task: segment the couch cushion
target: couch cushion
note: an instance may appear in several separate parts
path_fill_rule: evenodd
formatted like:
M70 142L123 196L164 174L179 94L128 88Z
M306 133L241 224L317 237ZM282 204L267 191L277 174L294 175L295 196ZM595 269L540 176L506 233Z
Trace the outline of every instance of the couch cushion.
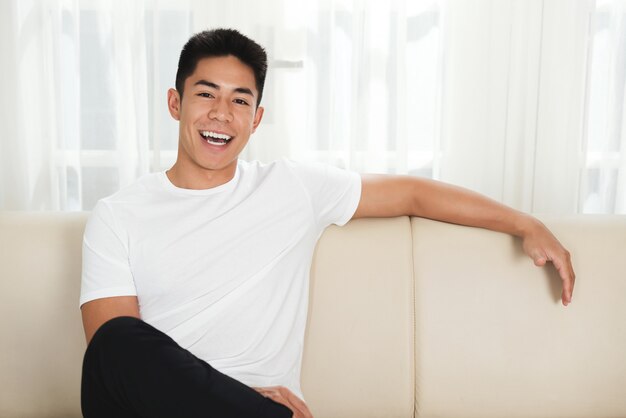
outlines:
M71 213L0 213L0 263L2 270L0 289L0 329L3 333L0 352L0 417L62 417L67 418L80 417L80 378L83 353L85 345L78 302L80 280L82 236L87 214Z
M312 270L310 305L302 375L303 392L316 418L366 417L413 417L413 296L410 224L407 217L391 219L363 219L352 221L343 227L329 227L318 242Z
M391 219L367 219L350 222L346 227L331 227L323 234L317 248L312 272L310 312L303 370L303 389L316 417L377 417L384 416L411 417L413 413L413 296L410 224L408 218ZM0 417L80 417L80 371L85 346L78 303L80 285L81 241L87 213L8 213L0 213L0 262L3 270L0 288L0 325L4 335L0 348Z
M523 254L520 241L503 234L420 219L412 219L416 285L416 396L418 417L482 417L591 417L626 416L626 272L626 216L575 216L561 219L549 218L544 221L570 251L577 276L572 304L564 308L560 302L561 283L554 269L537 267Z

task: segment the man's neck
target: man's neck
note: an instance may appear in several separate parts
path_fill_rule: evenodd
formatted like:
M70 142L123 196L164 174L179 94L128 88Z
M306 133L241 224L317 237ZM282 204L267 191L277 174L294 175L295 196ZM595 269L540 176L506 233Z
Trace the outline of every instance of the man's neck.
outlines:
M214 188L226 183L233 179L236 171L237 161L234 161L231 165L223 169L217 170L212 170L199 167L192 169L185 167L181 167L177 161L166 173L169 180L173 185L179 188L195 190L202 190Z

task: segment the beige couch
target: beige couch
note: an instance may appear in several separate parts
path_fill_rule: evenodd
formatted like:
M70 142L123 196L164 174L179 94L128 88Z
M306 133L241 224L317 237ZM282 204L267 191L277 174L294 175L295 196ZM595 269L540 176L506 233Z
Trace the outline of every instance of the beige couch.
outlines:
M572 306L565 308L560 304L560 281L553 270L536 268L522 253L519 241L502 234L419 219L366 219L327 229L318 246L312 273L310 313L303 370L303 390L316 418L360 417L626 417L626 217L577 217L544 220L571 251L578 277ZM80 366L85 346L78 307L81 237L87 214L72 213L0 213L0 331L0 417L80 417L79 396Z

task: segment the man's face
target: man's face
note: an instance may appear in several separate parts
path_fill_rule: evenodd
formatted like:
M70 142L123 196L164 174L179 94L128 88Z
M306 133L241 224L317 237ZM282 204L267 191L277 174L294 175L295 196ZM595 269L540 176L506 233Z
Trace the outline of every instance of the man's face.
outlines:
M238 156L246 145L250 136L256 129L262 118L263 108L256 106L258 96L253 70L234 56L204 58L198 61L195 71L185 81L182 102L177 91L171 88L168 92L168 104L171 115L179 122L179 144L177 166L188 176L196 176L200 180L230 180L234 174Z

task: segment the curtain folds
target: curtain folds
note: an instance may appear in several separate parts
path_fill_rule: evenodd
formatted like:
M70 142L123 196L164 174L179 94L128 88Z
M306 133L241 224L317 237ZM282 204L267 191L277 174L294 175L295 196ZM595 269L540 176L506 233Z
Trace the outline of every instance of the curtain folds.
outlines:
M167 169L175 161L178 131L166 108L166 89L173 87L179 50L193 32L215 27L235 27L265 46L271 62L263 100L266 111L263 122L242 157L267 161L281 157L320 161L361 172L397 173L430 177L469 187L521 210L544 213L626 213L626 0L392 0L253 1L87 0L0 1L0 58L2 65L0 112L0 210L90 210L98 200L148 172Z

